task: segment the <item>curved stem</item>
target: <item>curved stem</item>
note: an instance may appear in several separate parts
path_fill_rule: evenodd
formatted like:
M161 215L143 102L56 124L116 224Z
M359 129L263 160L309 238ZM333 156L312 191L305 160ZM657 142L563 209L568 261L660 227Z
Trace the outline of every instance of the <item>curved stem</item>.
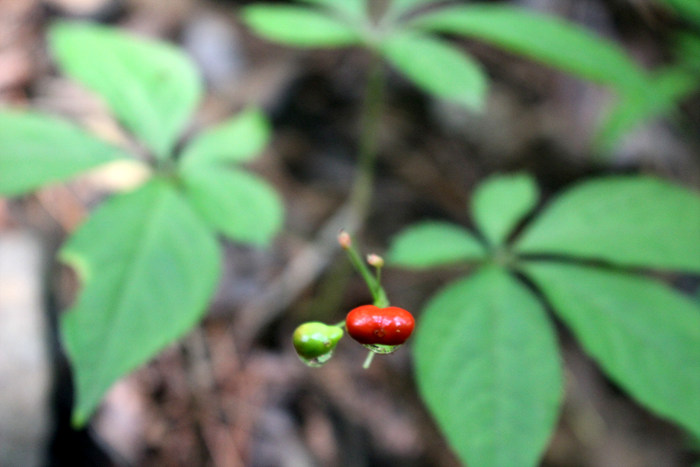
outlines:
M377 277L372 273L363 260L352 242L344 248L352 265L360 274L366 283L374 300L374 305L381 308L387 307L390 305L388 298Z

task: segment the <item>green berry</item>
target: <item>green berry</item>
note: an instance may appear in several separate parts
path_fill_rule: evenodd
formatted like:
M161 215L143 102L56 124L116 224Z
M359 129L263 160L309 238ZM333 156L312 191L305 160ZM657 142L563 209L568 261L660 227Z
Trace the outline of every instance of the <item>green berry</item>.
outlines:
M334 348L343 335L343 330L337 326L330 326L320 322L307 322L297 327L293 335L293 344L297 353L303 362L311 366L319 366L326 362L331 356Z

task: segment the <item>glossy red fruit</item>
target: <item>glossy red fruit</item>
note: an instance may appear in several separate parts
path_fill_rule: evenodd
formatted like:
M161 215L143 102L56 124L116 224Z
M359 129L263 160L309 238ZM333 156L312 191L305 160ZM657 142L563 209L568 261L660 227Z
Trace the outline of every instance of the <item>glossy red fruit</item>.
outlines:
M413 332L415 321L411 313L401 308L392 306L384 308L380 308L374 305L363 305L350 311L346 318L346 328L349 335L361 344L370 345L385 345L394 346L403 344Z

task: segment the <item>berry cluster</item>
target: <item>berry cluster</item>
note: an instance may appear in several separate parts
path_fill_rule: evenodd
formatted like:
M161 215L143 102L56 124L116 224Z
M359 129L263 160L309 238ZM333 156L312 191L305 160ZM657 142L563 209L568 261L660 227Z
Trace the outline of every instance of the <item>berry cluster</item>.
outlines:
M376 274L372 275L353 246L349 235L342 231L338 238L340 245L347 253L352 263L364 278L374 298L374 304L361 305L348 313L344 322L333 325L315 321L302 324L293 332L293 343L296 351L301 360L310 366L321 366L331 358L334 349L344 334L343 328L356 341L368 348L370 352L364 366L368 367L375 353L385 354L393 352L409 338L414 329L415 321L411 313L401 307L389 306L389 301L380 283L380 274L384 261L377 255L372 254L367 257L367 262L375 268Z

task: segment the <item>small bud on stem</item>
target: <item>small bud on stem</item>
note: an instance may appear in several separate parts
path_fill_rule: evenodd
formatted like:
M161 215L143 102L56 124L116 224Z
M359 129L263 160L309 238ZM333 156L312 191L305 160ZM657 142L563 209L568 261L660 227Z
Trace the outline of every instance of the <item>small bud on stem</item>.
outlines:
M341 230L337 238L339 244L343 249L348 250L352 245L352 241L350 236L348 232L344 230Z
M384 261L382 257L376 254L372 253L372 254L367 255L367 260L368 264L376 268L382 268L384 265Z

